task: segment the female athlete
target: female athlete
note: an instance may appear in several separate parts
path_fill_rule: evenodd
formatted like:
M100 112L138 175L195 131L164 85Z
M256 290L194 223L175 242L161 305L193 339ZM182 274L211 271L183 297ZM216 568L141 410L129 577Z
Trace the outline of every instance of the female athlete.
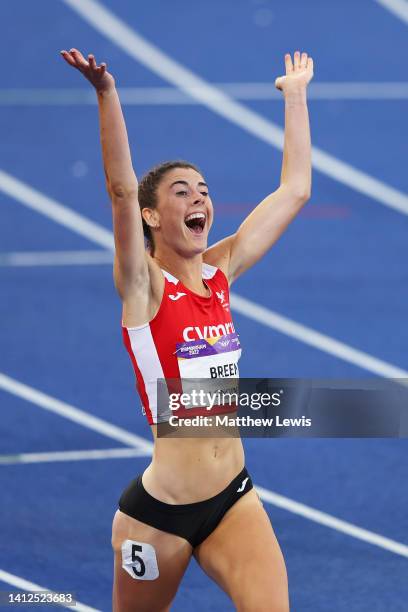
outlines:
M139 394L155 440L153 457L149 466L123 493L113 521L112 541L114 556L113 608L115 612L156 612L169 610L183 575L193 554L201 567L229 596L239 611L260 612L281 612L289 610L287 576L283 557L268 517L246 471L242 444L240 438L169 438L157 436L157 378L209 377L210 367L221 376L236 376L240 350L229 308L229 287L234 280L258 261L274 244L311 195L311 150L306 91L313 74L313 60L304 52L285 56L286 74L276 79L275 86L283 92L285 104L285 126L284 149L280 186L255 208L235 233L207 249L207 241L213 218L213 206L203 174L192 164L185 162L167 162L154 168L138 183L133 169L125 124L114 79L104 63L98 65L92 54L86 60L77 49L61 52L67 63L81 72L95 88L99 107L100 129L107 188L112 204L115 245L114 280L123 305L123 335L135 370ZM231 349L201 351L203 347L215 347L220 335ZM180 358L180 351L185 355L198 339L200 347L192 353L193 359ZM144 236L150 241L146 250Z

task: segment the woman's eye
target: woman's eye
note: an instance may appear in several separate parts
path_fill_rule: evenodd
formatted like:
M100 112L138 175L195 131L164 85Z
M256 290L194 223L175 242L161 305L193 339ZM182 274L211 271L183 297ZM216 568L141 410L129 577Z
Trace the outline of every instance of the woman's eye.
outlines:
M176 192L176 195L187 195L187 191L183 190L183 191Z
M204 191L203 191L200 193L204 196L208 196L208 192Z

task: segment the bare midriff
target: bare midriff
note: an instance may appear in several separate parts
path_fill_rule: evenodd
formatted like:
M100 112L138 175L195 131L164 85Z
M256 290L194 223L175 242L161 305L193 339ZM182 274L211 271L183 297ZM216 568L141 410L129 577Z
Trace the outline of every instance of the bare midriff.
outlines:
M228 486L244 467L244 453L241 438L223 437L208 438L157 437L157 427L153 425L152 430L155 441L152 461L143 474L143 484L148 493L160 501L171 504L187 504L204 500L216 495Z

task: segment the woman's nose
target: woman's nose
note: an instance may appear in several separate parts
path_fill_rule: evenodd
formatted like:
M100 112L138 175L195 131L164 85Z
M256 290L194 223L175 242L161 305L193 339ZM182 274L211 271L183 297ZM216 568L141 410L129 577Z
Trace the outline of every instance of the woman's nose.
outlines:
M194 204L199 204L203 202L204 200L204 198L202 194L198 192L194 197Z

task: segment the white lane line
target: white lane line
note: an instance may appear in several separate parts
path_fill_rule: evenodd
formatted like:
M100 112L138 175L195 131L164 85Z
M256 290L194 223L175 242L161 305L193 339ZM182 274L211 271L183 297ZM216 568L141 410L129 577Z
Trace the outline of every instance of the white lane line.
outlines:
M37 266L91 265L112 264L113 260L113 255L111 251L78 250L76 251L52 251L30 252L20 252L0 253L0 266L24 267Z
M401 81L399 82L312 82L308 88L308 100L391 100L406 99L408 96L408 82ZM282 101L282 97L280 92L276 90L273 83L232 83L212 84L213 86L218 87L231 96L243 100L275 100Z
M301 515L305 518L346 534L350 536L378 546L399 555L408 556L408 546L389 539L327 514L266 489L255 485L262 499L268 503L285 509L290 512ZM119 432L121 441L127 440L130 444L145 452L147 456L152 453L153 445L148 440L102 421L103 426L102 430L93 426L96 419L92 416L27 386L15 381L11 384L3 385L3 378L9 379L0 374L0 387L9 392L37 404L41 408L49 409L50 404L58 407L57 413L64 417L96 430L117 441ZM58 409L62 404L63 410ZM45 403L41 398L46 398ZM79 413L80 419L76 418Z
M308 100L349 100L353 101L382 100L408 100L408 82L319 82L311 83L308 90ZM75 89L0 89L0 105L7 106L61 106L84 105L97 105L96 95L89 89ZM122 105L197 105L201 102L176 88L170 87L124 87L118 89ZM273 83L259 82L245 83L212 83L211 85L219 89L230 96L239 100L254 101L282 101L282 94L276 90ZM197 89L198 95L201 90Z
M15 199L30 208L52 219L58 223L91 240L97 240L98 244L113 250L113 237L110 231L105 229L81 215L62 205L7 173L0 169L0 191Z
M395 554L408 558L408 546L397 541L393 540L371 531L364 529L346 521L337 518L327 513L325 513L259 486L255 485L260 497L265 501L273 505L312 521L365 542L389 551Z
M0 104L6 106L35 106L52 105L61 106L80 105L97 105L96 97L91 88L84 89L74 88L18 88L14 89L0 89Z
M397 17L403 21L408 24L408 2L405 0L374 0L392 13Z
M38 406L44 409L59 415L67 419L115 440L150 453L153 447L152 443L143 438L77 408L67 403L63 402L32 387L24 384L10 377L0 373L0 389L21 398Z
M339 341L289 319L271 310L234 293L231 294L232 302L232 308L241 314L262 324L275 329L282 333L348 362L385 377L398 378L408 378L408 372L384 361L380 360ZM91 241L102 246L111 245L107 248L113 248L113 237L111 232L92 222L92 226L87 231L87 238ZM78 219L69 224L69 229L83 235L83 229L88 220L84 217L75 213ZM52 216L53 220L65 226L65 218L70 214L70 209L57 202L57 207L66 213L60 216ZM38 201L37 212L48 216L48 206L43 207L42 202L46 197L39 193L41 197ZM24 199L18 199L22 204L26 203Z
M5 455L0 455L0 465L2 465L53 462L69 461L98 460L119 458L142 457L151 456L150 451L137 448L115 448L111 449L98 449L92 450L70 451L43 452L35 453L25 453Z
M96 0L62 0L92 26L137 61L141 63L166 81L170 82L206 107L263 141L283 151L284 133L281 127L236 101L216 87L210 84L171 58L157 47L145 39ZM359 192L403 214L408 214L408 196L404 193L338 159L318 148L313 146L312 158L314 167L326 175Z
M381 376L389 378L408 379L408 372L339 341L283 316L236 294L231 293L231 307L235 311L266 326L315 348Z
M20 590L25 591L50 591L47 587L40 586L37 584L5 571L0 569L0 581L13 586ZM88 606L76 600L76 605L72 606L60 604L58 604L62 606L79 612L103 612L98 609ZM27 608L22 603L23 608Z

